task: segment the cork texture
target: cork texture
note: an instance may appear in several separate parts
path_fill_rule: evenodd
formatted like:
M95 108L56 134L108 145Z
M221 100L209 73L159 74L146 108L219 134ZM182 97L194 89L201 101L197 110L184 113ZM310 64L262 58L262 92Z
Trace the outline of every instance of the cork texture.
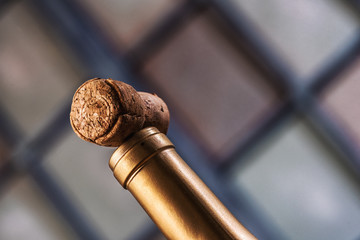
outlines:
M99 144L105 146L119 146L124 140L128 136L132 133L141 129L145 120L144 113L144 104L134 88L122 82L116 81L109 79L92 79L81 85L74 95L70 116L71 124L76 134L81 138L87 141Z
M157 128L162 132L166 134L169 123L169 112L165 103L157 95L143 92L138 92L131 86L120 81L109 79L94 78L81 85L74 94L70 115L70 121L73 129L78 136L84 140L104 146L111 146L116 147L122 144L126 138L143 128L152 126Z
M145 93L147 92L138 92L144 102L145 106L145 120L143 128L148 127L155 127L161 132L166 134L168 129L170 116L169 113L167 106L164 101L155 94Z

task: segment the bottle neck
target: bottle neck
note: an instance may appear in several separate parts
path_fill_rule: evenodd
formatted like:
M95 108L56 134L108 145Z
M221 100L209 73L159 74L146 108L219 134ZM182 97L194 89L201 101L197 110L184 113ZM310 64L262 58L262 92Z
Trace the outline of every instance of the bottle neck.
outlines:
M143 129L136 133L121 145L118 148L110 158L109 165L118 180L122 186L126 189L129 180L132 179L133 175L142 168L146 161L159 152L169 148L174 148L174 146L167 137L156 128L154 127L150 127Z

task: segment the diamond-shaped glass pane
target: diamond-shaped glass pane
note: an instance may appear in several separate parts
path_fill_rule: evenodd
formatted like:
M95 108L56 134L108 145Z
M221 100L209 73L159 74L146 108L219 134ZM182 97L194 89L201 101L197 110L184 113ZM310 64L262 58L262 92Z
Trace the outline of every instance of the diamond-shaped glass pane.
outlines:
M360 86L360 57L336 79L327 87L323 93L323 98L326 108L329 109L333 116L335 116L340 124L347 133L354 139L356 143L360 146L360 110L359 106L360 98L359 92Z
M203 145L212 153L218 156L223 156L229 153L239 141L246 136L275 109L280 99L280 95L262 73L260 69L256 68L248 57L234 42L234 36L226 32L226 25L214 14L210 13L196 18L183 29L146 64L145 71L159 90L164 93L164 98L170 102L170 111L174 116L184 120L185 125L191 130L199 141Z
M279 0L273 0L265 1L257 0L253 1L239 0L229 0L234 4L239 6L240 10L244 12L256 25L261 34L268 40L271 46L275 47L284 58L295 70L303 79L332 58L347 45L356 34L359 24L356 16L341 1L313 0L299 0L295 1Z
M14 183L13 183L7 191L3 192L0 201L0 239L31 239L44 240L51 239L55 240L72 239L77 239L75 235L71 230L70 227L65 224L62 219L53 208L46 200L29 178L24 178Z
M235 182L241 188L245 189L258 205L260 210L271 217L274 223L278 225L289 239L320 239L335 240L342 239L347 240L356 239L360 234L360 188L352 172L344 165L339 157L318 139L304 123L296 121L283 128L281 132L274 136L251 155L247 166L234 170Z
M182 1L160 0L154 0L150 1L146 0L105 0L101 1L93 0L81 0L83 8L88 9L92 16L102 28L106 30L109 36L113 38L116 42L120 42L126 46L132 46L143 38L162 18L178 5Z
M108 163L111 155L116 149L97 146L91 143L84 142L71 132L54 150L46 161L45 165L53 171L64 188L68 189L68 194L72 195L76 201L80 203L83 211L100 227L101 232L105 234L108 239L125 239L142 227L149 219L138 203L132 196L132 195L121 186L114 177Z
M18 3L10 8L2 14L0 24L0 102L26 132L30 132L44 124L57 106L62 105L62 100L69 97L79 83L79 76L78 67L69 55L64 55L65 51L57 44L41 26L41 22L39 22L29 10L24 3Z

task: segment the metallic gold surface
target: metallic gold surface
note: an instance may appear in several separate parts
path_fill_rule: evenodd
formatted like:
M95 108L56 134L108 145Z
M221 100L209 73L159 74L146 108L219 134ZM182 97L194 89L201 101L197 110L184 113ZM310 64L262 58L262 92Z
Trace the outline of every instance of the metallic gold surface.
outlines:
M245 240L256 239L246 228L242 226L210 190L182 159L176 152L173 145L165 135L159 132L156 128L151 127L142 130L138 132L116 150L109 162L110 167L113 171L115 176L123 187L129 190L168 239L204 239L208 240L215 239L241 239Z

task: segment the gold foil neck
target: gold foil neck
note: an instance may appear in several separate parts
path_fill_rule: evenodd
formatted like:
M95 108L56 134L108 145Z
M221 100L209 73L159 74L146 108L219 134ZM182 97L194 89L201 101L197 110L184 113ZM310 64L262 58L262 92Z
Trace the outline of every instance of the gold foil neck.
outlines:
M133 135L130 139L121 145L114 153L110 159L109 163L110 167L113 171L115 176L125 189L128 182L138 171L146 161L155 155L164 150L170 148L174 148L174 146L166 136L154 127L150 127L142 130Z
M123 156L123 155L133 147L139 142L152 135L160 133L158 129L154 127L149 127L144 129L143 129L133 135L133 136L118 147L111 157L109 163L111 170L114 170L115 167L118 162Z

